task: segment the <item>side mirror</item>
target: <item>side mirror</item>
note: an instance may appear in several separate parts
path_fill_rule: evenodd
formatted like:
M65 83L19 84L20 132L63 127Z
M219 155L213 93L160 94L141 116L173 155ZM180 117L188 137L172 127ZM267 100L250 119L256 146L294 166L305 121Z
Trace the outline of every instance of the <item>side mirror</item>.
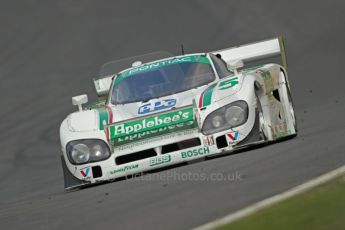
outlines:
M73 97L72 98L72 105L77 105L80 112L81 110L82 112L82 104L84 104L88 102L88 96L85 94L81 95Z
M236 60L232 60L227 63L227 67L232 70L234 70L235 74L238 74L238 69L243 67L244 65L243 60L238 59Z

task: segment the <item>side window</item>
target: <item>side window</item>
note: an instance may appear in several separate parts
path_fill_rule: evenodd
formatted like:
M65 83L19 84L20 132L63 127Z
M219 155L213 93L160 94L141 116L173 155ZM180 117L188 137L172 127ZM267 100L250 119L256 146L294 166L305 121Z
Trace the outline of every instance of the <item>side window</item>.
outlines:
M227 68L226 63L221 59L212 54L210 54L210 56L212 60L216 70L220 78L223 78L228 76L232 74Z

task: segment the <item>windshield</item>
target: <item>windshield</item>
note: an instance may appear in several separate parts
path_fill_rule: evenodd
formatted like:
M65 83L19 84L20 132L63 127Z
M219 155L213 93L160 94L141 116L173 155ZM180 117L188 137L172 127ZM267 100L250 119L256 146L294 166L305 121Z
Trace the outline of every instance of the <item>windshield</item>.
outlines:
M214 81L215 77L209 61L207 57L203 55L193 55L156 62L149 64L140 66L123 72L115 79L112 92L111 102L114 104L123 104L141 101L145 101L181 92L207 84Z

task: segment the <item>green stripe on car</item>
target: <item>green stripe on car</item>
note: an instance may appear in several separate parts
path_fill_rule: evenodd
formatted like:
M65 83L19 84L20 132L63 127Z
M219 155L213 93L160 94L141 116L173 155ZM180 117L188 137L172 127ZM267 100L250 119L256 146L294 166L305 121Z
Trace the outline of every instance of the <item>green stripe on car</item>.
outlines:
M212 85L208 88L206 90L203 97L203 104L202 106L204 107L210 105L212 100L211 101L212 97L213 91L215 87L218 84L216 83Z
M104 123L107 124L109 123L109 116L108 112L106 108L98 107L100 108L96 108L96 109L99 113L99 128L100 130L104 130Z

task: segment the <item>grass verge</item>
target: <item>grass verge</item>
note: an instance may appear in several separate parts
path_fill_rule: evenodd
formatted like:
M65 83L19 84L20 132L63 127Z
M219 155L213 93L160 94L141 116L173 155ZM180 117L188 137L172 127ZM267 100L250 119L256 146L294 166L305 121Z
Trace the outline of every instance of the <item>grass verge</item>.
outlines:
M345 176L302 194L291 198L260 211L254 214L224 226L215 229L219 230L268 230L272 229L287 230L311 229L312 230L330 230L345 229Z

